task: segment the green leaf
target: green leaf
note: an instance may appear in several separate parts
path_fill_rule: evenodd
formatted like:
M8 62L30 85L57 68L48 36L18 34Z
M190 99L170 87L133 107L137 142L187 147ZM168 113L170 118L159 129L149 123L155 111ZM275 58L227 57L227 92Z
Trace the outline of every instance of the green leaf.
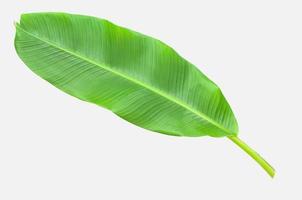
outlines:
M108 109L127 121L149 130L175 136L188 136L192 137L208 135L214 137L227 136L242 148L237 142L238 124L230 107L218 86L210 80L193 65L179 55L170 47L158 40L116 25L106 20L85 16L60 13L34 13L32 14L23 14L20 21L16 26L15 48L19 56L30 69L44 79L65 92L82 100L93 103Z

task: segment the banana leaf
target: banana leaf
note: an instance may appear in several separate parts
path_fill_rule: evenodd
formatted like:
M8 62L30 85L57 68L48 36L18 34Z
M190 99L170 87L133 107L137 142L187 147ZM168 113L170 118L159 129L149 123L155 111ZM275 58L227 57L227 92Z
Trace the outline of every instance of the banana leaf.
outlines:
M16 23L15 49L22 60L32 71L59 89L83 101L90 102L110 110L120 117L138 126L152 131L174 136L181 136L196 137L200 136L227 137L249 154L253 158L267 171L270 176L274 177L274 170L268 163L246 144L238 138L238 124L230 106L218 86L202 73L198 68L182 57L173 49L162 42L156 39L114 24L106 20L88 16L60 13L30 13L21 15L20 23Z

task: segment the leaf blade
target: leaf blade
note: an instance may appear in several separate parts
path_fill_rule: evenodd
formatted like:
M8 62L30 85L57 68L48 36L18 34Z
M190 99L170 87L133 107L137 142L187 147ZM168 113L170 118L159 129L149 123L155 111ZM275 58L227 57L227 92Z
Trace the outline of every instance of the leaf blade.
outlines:
M23 14L17 29L15 44L18 55L33 71L60 89L80 99L97 104L111 110L121 117L134 124L153 131L174 135L195 136L209 135L216 137L231 135L236 135L238 131L237 122L227 102L218 87L212 82L195 67L177 54L174 50L157 40L115 25L105 20L84 16L55 13Z

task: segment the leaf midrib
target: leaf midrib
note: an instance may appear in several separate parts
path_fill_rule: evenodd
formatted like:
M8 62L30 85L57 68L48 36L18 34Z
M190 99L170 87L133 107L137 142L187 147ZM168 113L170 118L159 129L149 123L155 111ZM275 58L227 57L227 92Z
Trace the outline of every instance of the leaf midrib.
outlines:
M151 86L147 85L144 83L132 78L132 77L125 75L117 71L110 68L103 64L98 63L88 58L84 57L81 55L61 47L56 44L44 39L37 36L29 32L22 28L20 24L16 24L16 28L18 28L25 33L39 40L48 44L49 45L61 50L87 62L102 68L107 71L112 73L138 85L149 90L154 93L165 98L170 101L188 110L203 119L209 122L220 129L228 133L232 133L231 131L222 126L218 123L210 118L206 115L205 114L195 110L185 103L180 101L176 98L175 97L165 93L158 89Z

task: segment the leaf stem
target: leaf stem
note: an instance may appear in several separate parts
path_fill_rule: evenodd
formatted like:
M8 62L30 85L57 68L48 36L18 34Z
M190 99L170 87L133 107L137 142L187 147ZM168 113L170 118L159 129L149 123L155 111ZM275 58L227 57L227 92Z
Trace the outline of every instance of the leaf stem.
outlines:
M273 178L275 174L275 171L273 167L266 161L255 151L244 142L241 140L236 136L228 136L228 138L241 148L243 150L255 160L268 174Z

